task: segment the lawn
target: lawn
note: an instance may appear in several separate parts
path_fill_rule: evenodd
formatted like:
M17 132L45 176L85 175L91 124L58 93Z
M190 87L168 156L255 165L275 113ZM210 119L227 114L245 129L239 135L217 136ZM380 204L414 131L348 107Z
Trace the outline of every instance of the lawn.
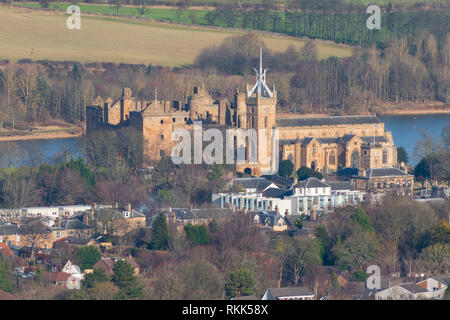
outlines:
M87 16L81 16L81 30L67 30L66 25L66 20L68 16L61 12L52 12L0 6L0 40L2 44L0 51L0 59L7 59L14 61L25 58L36 60L74 60L82 62L98 62L135 63L172 66L183 66L192 64L199 52L206 46L220 43L224 38L240 32L225 30L214 30L198 27L193 27L123 18ZM285 50L290 44L299 48L304 45L305 41L294 37L265 35L261 37L272 50ZM351 55L351 48L318 42L319 55L323 58L332 55L339 57L345 57Z

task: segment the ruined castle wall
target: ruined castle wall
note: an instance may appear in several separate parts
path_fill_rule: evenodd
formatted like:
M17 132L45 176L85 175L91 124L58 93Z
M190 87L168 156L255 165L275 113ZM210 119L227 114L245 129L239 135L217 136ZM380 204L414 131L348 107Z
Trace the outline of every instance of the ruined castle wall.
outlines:
M122 112L121 111L121 104L120 100L110 106L106 106L104 107L108 109L105 110L105 113L107 113L107 122L110 124L114 125L118 125L121 121L122 120L121 117Z

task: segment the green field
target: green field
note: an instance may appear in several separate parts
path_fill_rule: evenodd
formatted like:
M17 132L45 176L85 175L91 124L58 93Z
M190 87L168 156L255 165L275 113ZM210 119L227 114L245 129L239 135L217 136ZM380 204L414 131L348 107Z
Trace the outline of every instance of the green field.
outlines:
M36 60L76 60L84 63L101 61L106 62L149 64L171 66L183 66L192 64L199 52L206 46L219 43L232 34L240 34L236 31L220 30L214 30L198 27L192 27L122 18L87 16L81 16L81 30L68 30L65 25L68 15L58 12L51 12L0 6L0 40L2 44L0 51L0 59L8 59L14 61L26 58ZM299 48L304 45L305 41L292 37L282 37L265 35L261 37L271 50L284 51L290 44ZM318 42L319 56L323 58L332 55L339 57L351 56L351 48Z
M448 4L446 0L344 0L345 3L352 3L356 5L370 5L374 4L382 6L387 5L390 3L395 6L406 6L411 5L417 3L424 3L430 5L443 5ZM238 2L238 0L192 0L193 6L197 6L201 5L208 6L218 4L218 3L236 5ZM296 2L292 0L279 0L274 2L278 5L284 6L286 7ZM264 0L240 0L242 5L249 4L262 4ZM179 0L165 0L161 3L175 5L181 1ZM26 6L30 5L35 6L33 5L39 6L38 2L30 3L25 3L19 2L16 4L25 4ZM51 6L59 4L52 3Z
M173 7L161 6L147 8L144 16L152 20L203 26L214 26L226 28L238 28L246 30L259 30L285 34L296 37L327 40L339 43L354 45L367 44L371 46L375 44L380 48L384 48L393 40L399 37L413 38L418 32L432 33L440 46L444 42L450 21L450 15L449 10L436 9L422 11L418 8L381 14L381 30L370 30L365 27L368 16L364 5L357 9L347 8L337 12L330 11L326 12L319 10L314 12L282 10L276 11L228 9L220 9L216 10L205 7L194 7L184 10L178 10ZM81 13L90 13L108 16L117 16L117 8L113 5L106 5L79 3ZM135 6L121 6L119 16L134 17L140 16L139 8ZM50 11L65 11L70 3L50 3ZM14 5L38 8L39 4L35 2L17 3ZM431 0L425 3L435 3L440 1ZM364 0L358 0L357 3L368 2ZM416 0L410 0L411 4ZM347 9L352 13L346 12Z

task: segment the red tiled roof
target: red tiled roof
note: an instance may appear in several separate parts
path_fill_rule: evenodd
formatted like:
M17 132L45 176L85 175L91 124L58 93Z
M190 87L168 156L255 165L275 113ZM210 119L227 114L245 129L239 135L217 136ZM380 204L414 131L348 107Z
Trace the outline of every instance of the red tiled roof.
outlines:
M13 256L12 252L10 250L5 244L1 243L0 246L0 253L1 253L5 254L9 256Z
M97 269L98 268L103 269L108 273L112 273L114 262L111 258L101 258L93 267L93 269Z
M45 272L44 275L45 279L53 283L55 283L67 281L67 280L71 275L71 274L63 272Z

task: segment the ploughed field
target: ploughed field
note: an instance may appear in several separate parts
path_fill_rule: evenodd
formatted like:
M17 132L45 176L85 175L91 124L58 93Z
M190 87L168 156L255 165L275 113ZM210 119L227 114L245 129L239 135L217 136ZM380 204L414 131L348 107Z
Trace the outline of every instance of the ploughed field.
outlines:
M197 56L204 47L222 42L224 38L240 32L229 30L220 30L122 18L95 16L81 16L81 30L69 30L66 26L66 21L69 16L61 12L53 12L13 7L0 6L0 59L7 59L13 62L21 59L44 60L75 60L83 63L100 61L107 62L160 65L174 67L178 67L192 64ZM290 44L299 48L305 44L305 40L292 37L271 35L261 35L263 39L270 49L283 52ZM351 48L318 41L319 57L324 58L329 56L346 57L351 55Z

